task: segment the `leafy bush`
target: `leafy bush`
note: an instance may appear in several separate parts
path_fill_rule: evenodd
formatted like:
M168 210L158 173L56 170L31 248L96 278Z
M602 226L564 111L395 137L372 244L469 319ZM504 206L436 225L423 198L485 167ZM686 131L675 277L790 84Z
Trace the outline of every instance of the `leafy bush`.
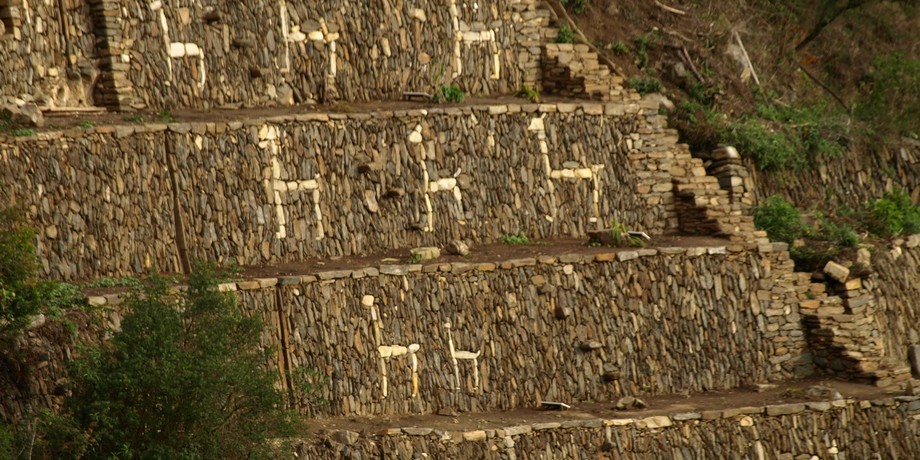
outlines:
M433 97L434 102L439 103L445 102L452 103L459 103L463 101L465 97L463 90L455 84L448 85L442 84L435 93Z
M171 290L164 279L153 276L126 301L127 312L121 324L122 329L114 334L108 344L85 351L71 368L73 395L65 402L65 408L88 441L87 456L93 458L249 458L263 454L267 438L292 435L296 426L293 417L284 411L281 393L274 386L276 376L265 368L267 353L259 348L262 325L258 319L243 316L232 293L219 291L216 273L211 267L199 266L191 276L188 289L180 294Z
M871 233L881 237L889 237L901 234L909 234L920 233L920 208L912 203L910 197L905 191L898 189L886 194L881 198L870 204L869 209L863 219L864 224Z
M856 116L872 124L883 134L911 135L915 136L920 135L920 60L912 59L899 54L890 54L876 58L870 83L864 86L863 90L868 93L864 101L856 106Z
M585 12L587 4L587 0L560 0L563 6L577 14L581 14Z
M558 34L555 39L555 43L564 44L571 44L575 43L575 34L573 30L568 25L564 24L559 27Z
M800 212L781 195L772 195L754 210L754 222L757 229L765 230L771 240L790 243L803 236L806 228Z
M628 86L634 89L642 95L660 92L662 87L661 81L653 77L639 78L641 77L630 77L627 81Z
M20 213L13 209L0 209L0 334L18 331L27 324L29 317L38 313L42 304L40 285L36 277L35 247L33 243L35 231L23 225Z
M501 237L501 242L505 244L514 245L525 245L530 243L530 241L526 234L522 231L517 232L519 233L513 234L506 234Z

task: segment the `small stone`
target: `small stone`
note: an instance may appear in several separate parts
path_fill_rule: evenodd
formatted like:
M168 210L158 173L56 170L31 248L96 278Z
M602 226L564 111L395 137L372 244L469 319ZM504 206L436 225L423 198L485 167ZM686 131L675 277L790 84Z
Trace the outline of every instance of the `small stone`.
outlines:
M806 392L807 395L811 397L818 398L836 400L842 400L843 398L841 394L832 388L827 387L823 386L816 385L809 388Z
M455 417L459 415L457 411L453 408L451 407L443 407L437 411L437 415L443 416L454 417Z
M908 359L911 369L912 377L920 379L920 345L911 345L908 349Z
M829 261L824 267L823 272L836 281L842 283L846 282L847 278L849 277L850 271L849 269L833 261Z
M351 445L357 442L360 437L359 433L353 431L343 430L334 431L331 436L332 440L338 443L347 445Z
M420 248L415 248L410 251L414 260L422 262L432 260L440 257L440 249L436 247L418 247Z
M615 407L616 410L622 410L643 409L647 407L647 404L642 400L638 398L630 396L626 396L619 399Z
M913 234L908 237L906 241L905 246L906 248L911 249L920 246L920 234Z
M447 254L454 255L466 256L470 254L470 248L468 244L463 241L457 240L453 240L445 247L445 251Z

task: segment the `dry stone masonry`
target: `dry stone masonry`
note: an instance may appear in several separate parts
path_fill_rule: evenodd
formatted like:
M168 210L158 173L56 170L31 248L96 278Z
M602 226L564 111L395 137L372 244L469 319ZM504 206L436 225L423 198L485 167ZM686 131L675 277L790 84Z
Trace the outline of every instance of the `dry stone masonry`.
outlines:
M287 105L310 102L397 99L404 91L431 91L440 85L454 82L471 94L509 94L524 84L538 85L540 76L541 45L554 31L548 28L551 13L536 0L501 0L493 2L439 1L406 2L383 0L345 2L329 0L315 2L279 0L260 2L228 2L208 0L65 0L58 2L7 0L0 7L3 27L0 37L0 96L35 98L41 106L104 106L123 110L134 108L200 108L248 105Z
M900 240L873 258L873 271L858 276L842 265L828 265L828 284L814 284L808 275L795 272L785 244L768 243L749 216L756 188L772 191L774 179L751 177L733 148L720 149L694 158L658 112L659 101L627 91L586 45L552 44L554 14L539 0L479 2L417 0L220 2L213 0L0 0L0 103L32 110L97 106L115 109L230 108L397 99L406 92L429 92L451 83L476 96L511 94L524 85L576 100L548 103L499 103L400 110L314 111L227 121L109 126L40 133L30 138L0 138L0 200L22 207L37 230L42 275L64 280L185 271L196 258L254 266L413 248L423 263L373 265L226 283L220 289L236 291L242 310L263 320L262 346L274 351L268 364L299 410L312 415L385 416L516 409L550 401L582 401L712 390L827 373L870 380L883 387L909 387L908 348L919 343L917 312L920 235ZM913 457L920 449L920 403L914 396L874 401L837 401L650 416L636 419L591 419L467 431L398 426L377 434L340 431L300 449L307 458L580 458L834 458ZM626 249L471 263L439 263L433 255L449 245L454 253L520 231L533 238L584 236L615 222L655 235L678 233L728 237L723 246ZM813 180L839 188L838 196L876 196L893 185L871 181L871 168L886 167L917 195L918 147L909 141L883 166L852 157L815 168ZM2 416L21 415L27 406L53 407L60 403L58 380L74 344L49 345L30 329L30 350L51 349L35 374L40 384L2 395ZM327 405L315 407L294 381L298 374L321 378ZM119 294L91 298L117 329ZM857 172L858 185L839 182Z
M718 183L700 167L678 166L693 161L655 111L636 102L606 103L512 104L358 113L310 113L240 121L109 126L40 134L31 138L0 138L0 180L6 185L0 196L23 207L40 232L39 251L45 275L67 280L139 275L151 268L178 273L194 259L206 259L251 264L290 262L306 258L364 254L399 248L442 246L453 240L496 241L503 235L523 231L531 237L584 236L589 231L607 227L614 219L634 229L659 234L688 228L673 194L674 182L682 190L702 180L718 192ZM695 222L750 240L750 230L717 217L692 215ZM716 215L732 218L718 197L697 204L711 207Z
M763 406L721 411L688 412L638 418L562 419L558 422L517 425L466 431L449 430L420 427L394 427L375 433L361 433L343 430L329 432L313 442L299 446L299 453L308 458L395 459L416 456L431 458L515 460L521 458L595 458L685 460L704 458L799 459L828 458L913 458L920 449L920 400L916 397L898 397L878 400L847 400Z

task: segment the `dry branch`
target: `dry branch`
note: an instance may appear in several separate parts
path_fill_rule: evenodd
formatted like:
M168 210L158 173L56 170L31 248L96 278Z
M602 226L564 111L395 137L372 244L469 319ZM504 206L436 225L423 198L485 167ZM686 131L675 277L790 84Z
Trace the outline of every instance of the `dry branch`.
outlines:
M657 0L653 2L659 7L669 12L680 15L685 15L688 14L684 11L671 7L668 6L661 3Z
M761 84L758 77L748 53L745 48L740 36L736 31L732 31L733 34L741 50L751 72L756 84L761 87Z

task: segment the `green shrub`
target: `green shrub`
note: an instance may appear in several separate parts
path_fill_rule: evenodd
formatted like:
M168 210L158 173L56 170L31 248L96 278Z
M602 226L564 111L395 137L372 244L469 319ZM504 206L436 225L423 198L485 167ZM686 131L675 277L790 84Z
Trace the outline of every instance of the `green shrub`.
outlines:
M255 455L268 455L263 451L269 438L289 436L295 432L295 419L283 409L282 394L274 387L276 376L265 368L268 352L259 349L262 326L260 320L242 315L233 293L218 291L217 273L210 267L198 266L191 276L188 289L180 294L172 290L164 279L154 276L145 281L144 288L133 293L126 303L126 312L121 327L106 345L86 350L72 366L72 396L67 399L65 407L88 441L87 456L93 458L251 458Z
M442 84L435 93L433 97L434 102L439 103L447 102L450 103L459 103L463 101L465 97L465 94L461 88L456 84L446 85Z
M870 83L862 88L866 95L865 99L856 105L856 116L872 124L882 134L893 134L907 136L920 136L920 60L914 59L898 54L889 54L876 58Z
M642 95L660 92L662 87L661 81L653 77L647 77L643 78L639 77L630 77L627 81L628 86L634 89Z
M766 231L771 240L789 243L802 237L806 229L800 212L781 195L772 195L754 210L754 223L758 229Z
M522 231L517 232L519 233L513 234L506 234L501 237L501 242L505 244L514 245L525 245L530 243L530 241L526 234Z
M801 155L795 144L790 141L784 133L775 131L765 127L759 120L752 118L746 118L740 121L728 124L721 132L720 139L722 143L735 146L742 154L751 155L760 169L765 171L789 169L798 170L804 169L808 163L806 157Z
M561 24L559 28L558 34L555 39L555 43L564 44L574 44L576 40L575 39L575 34L572 28L565 24Z
M577 14L581 14L585 12L587 5L587 0L560 0L562 5L573 12Z
M912 203L909 195L903 190L898 189L886 194L881 198L870 204L869 209L862 222L870 232L881 237L889 237L901 234L909 234L920 233L920 208Z

